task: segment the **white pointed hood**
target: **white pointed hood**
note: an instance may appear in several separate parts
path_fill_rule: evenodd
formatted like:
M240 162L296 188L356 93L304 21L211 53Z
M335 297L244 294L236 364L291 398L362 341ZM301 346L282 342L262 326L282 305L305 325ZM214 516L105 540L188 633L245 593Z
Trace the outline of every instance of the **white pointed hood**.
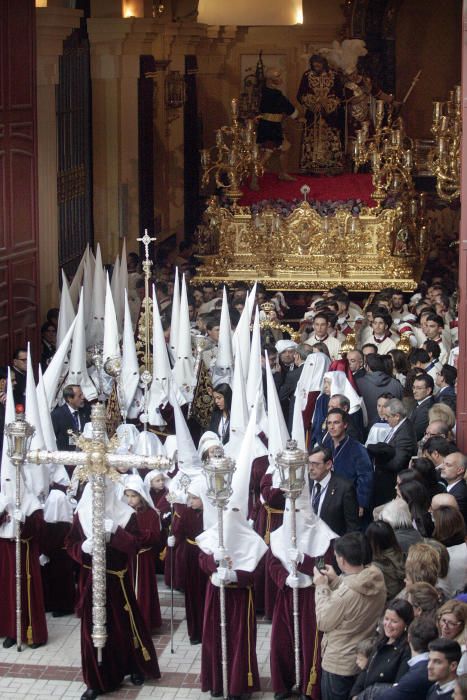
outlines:
M191 328L190 324L185 276L183 274L181 295L179 327L177 351L177 357L172 372L175 382L184 395L187 401L191 401L193 397L193 393L196 382L196 378L194 372L194 361L191 342Z
M69 294L73 307L74 311L76 311L78 304L80 292L81 287L83 283L85 262L87 258L87 246L82 256L77 269L75 273L72 281L69 287Z
M124 388L123 399L125 411L128 412L133 401L140 379L138 362L128 300L128 293L126 289L124 291L124 317L121 372L121 381Z
M168 404L172 374L167 347L162 327L160 315L154 285L152 293L153 309L153 334L152 347L153 351L152 380L149 391L148 402L148 415L149 423L154 426L163 426L167 424L161 413L159 407ZM183 405L184 400L180 392L175 392L176 397L182 400Z
M64 378L68 374L69 366L69 362L68 353L76 325L76 319L75 317L63 340L57 348L51 360L44 373L43 377L44 389L47 399L48 406L50 411L54 408L57 402L57 394Z
M1 465L0 498L0 514L6 511L10 517L0 527L0 538L13 539L15 535L15 523L13 515L15 508L16 480L16 469L7 454L8 446L8 441L5 434L3 443ZM24 515L28 516L37 510L43 508L38 499L26 488L23 480L20 476L21 500L21 508ZM14 421L16 417L15 406L11 381L11 371L8 367L5 413L5 426Z
M121 357L120 351L118 327L114 303L109 280L108 273L106 276L106 290L105 301L104 324L103 349L103 360L104 364L108 359Z
M247 402L249 411L251 411L259 396L263 394L262 385L261 349L261 342L259 320L259 311L256 307L253 329L250 351L248 374L246 389Z
M117 255L114 263L111 281L111 289L117 322L118 331L121 332L123 321L123 312L124 308L123 299L123 290L121 289L120 278L120 260L118 255Z
M242 361L242 356L239 351L236 356L233 379L232 394L232 400L230 418L230 438L229 442L233 443L242 439L248 424L249 414L246 393L246 389L243 372Z
M85 260L82 287L79 296L83 295L84 307L84 318L85 328L88 328L91 320L92 310L93 282L93 271L94 267L91 268L89 253ZM104 309L104 305L102 303L102 310Z
M275 464L275 455L284 449L289 438L289 434L279 399L268 357L265 351L266 361L265 365L266 369L267 389L268 440L269 465L268 472L273 474L273 487L278 488L280 480L279 474Z
M120 286L123 294L124 289L128 290L128 278L127 257L126 240L126 236L123 240L121 257L120 262L119 276L120 278Z
M70 295L67 278L63 269L62 270L62 287L57 331L56 344L57 349L61 344L66 336L66 335L76 316L74 306Z
M27 353L27 365L26 382L25 405L25 420L36 429L32 438L30 446L30 450L42 450L46 448L45 440L43 436L41 420L34 377L30 349L30 345L28 342ZM44 504L49 492L49 470L47 464L37 465L31 464L26 462L23 467L23 474L27 488Z
M247 382L250 352L250 323L251 315L249 311L248 303L245 303L240 319L233 336L233 350L236 364L239 353L241 356L241 362L244 382Z
M169 350L173 363L175 363L177 357L177 353L180 319L180 302L181 304L179 277L178 267L176 267L175 272L174 287L172 303L171 323L170 330Z
M249 317L249 321L250 321L253 314L254 309L256 300L257 281L256 280L252 288L248 294L246 302L246 306L248 307Z
M84 326L84 296L82 292L80 299L76 321L74 328L68 375L67 380L68 384L73 384L80 385L86 399L90 401L97 398L97 391L88 374L86 362L85 327Z
M195 446L182 412L174 394L174 389L171 387L169 399L173 407L174 412L176 435L177 455L178 471L172 480L170 486L170 492L176 496L176 502L181 503L186 503L186 497L187 487L191 480L202 474L201 468L202 463ZM169 445L166 449L170 449Z
M306 450L306 438L303 419L301 406L299 401L294 401L294 408L292 425L291 438L295 440L299 449Z
M239 450L236 456L236 469L233 474L232 483L232 488L233 492L229 504L229 508L236 508L240 510L246 519L248 518L248 504L252 463L255 458L254 449L256 434L256 410L257 406L255 405L251 412L247 428Z
M92 293L91 310L89 321L86 332L86 347L91 347L95 345L103 344L104 334L105 299L106 293L106 278L102 262L101 252L99 244L97 244L95 267L94 272Z
M54 430L49 406L44 384L41 368L39 364L39 380L36 388L36 392L40 418L45 447L48 451L55 451L57 448L56 443L56 439ZM49 474L50 484L55 483L64 486L70 486L70 479L64 465L58 464L54 465L50 463L49 468Z
M223 291L223 298L221 311L219 335L218 348L215 364L213 371L213 384L226 383L231 386L233 377L233 352L231 323L228 305L227 295L225 285Z

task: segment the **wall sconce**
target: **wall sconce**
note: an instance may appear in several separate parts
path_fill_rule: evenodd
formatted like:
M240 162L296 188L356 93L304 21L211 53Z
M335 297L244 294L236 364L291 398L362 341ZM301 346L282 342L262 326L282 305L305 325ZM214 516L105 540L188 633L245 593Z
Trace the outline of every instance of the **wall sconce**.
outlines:
M127 18L144 17L144 13L143 0L122 0L122 14L123 18Z
M165 95L166 107L169 109L179 109L183 107L186 99L186 88L184 76L178 71L169 71L166 77L165 84Z

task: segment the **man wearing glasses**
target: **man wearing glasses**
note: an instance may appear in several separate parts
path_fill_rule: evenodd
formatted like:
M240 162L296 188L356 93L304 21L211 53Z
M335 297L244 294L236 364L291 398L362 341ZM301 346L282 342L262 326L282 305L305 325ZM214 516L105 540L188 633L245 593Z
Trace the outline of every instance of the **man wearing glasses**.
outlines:
M16 381L16 385L13 390L15 404L20 404L24 405L25 401L26 380L27 362L27 350L24 348L19 348L15 350L13 357L13 366L15 373Z
M316 446L309 456L308 467L310 482L310 488L311 504L314 511L330 528L340 536L348 532L359 530L358 506L355 489L353 483L335 474L332 470L333 463L331 449Z

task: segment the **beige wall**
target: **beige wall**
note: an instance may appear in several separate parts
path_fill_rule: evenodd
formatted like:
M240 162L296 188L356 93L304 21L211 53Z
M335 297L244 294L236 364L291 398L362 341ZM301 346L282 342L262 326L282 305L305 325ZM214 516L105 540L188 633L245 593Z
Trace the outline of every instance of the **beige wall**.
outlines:
M422 75L407 103L403 113L409 135L413 137L429 137L432 118L432 101L436 99L445 100L452 86L460 83L461 63L461 39L462 23L461 16L462 0L405 0L401 5L397 18L396 42L397 98L402 99L410 85L415 74L421 69Z

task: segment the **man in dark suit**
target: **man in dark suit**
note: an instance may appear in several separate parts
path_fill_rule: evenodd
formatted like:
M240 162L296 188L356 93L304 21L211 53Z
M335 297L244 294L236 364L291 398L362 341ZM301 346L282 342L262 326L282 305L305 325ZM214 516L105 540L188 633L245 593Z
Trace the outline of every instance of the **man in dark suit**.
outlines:
M295 392L299 379L301 375L306 358L312 351L311 347L304 344L299 344L294 350L294 368L287 372L283 383L279 388L278 395L287 425L290 433L292 428L295 397Z
M364 356L361 350L356 349L348 352L347 354L347 358L349 365L349 367L355 380L365 376L366 372L364 365Z
M13 392L15 404L19 404L24 406L25 402L26 379L27 365L27 348L17 348L14 353L13 358L13 369L15 373L16 383L13 389Z
M330 449L317 446L310 452L308 465L310 482L310 492L313 511L336 533L341 536L349 532L359 530L358 506L354 484L335 474L332 470L332 454Z
M408 662L409 669L398 681L393 687L385 691L379 696L379 700L418 700L425 697L432 684L428 679L428 645L439 636L434 621L427 616L422 615L414 619L408 630L408 640L411 651L411 658Z
M447 485L446 489L448 493L455 497L461 512L467 525L467 485L465 479L467 464L467 458L460 452L454 452L445 456L441 466L441 477L445 480Z
M57 443L57 448L60 450L72 451L76 449L73 440L68 431L70 430L81 433L86 422L90 421L90 407L86 402L82 391L79 385L69 385L64 388L63 392L64 404L55 408L52 412L51 416Z
M383 504L396 497L395 489L397 474L408 467L411 457L417 455L417 440L414 427L408 418L406 410L402 402L397 399L391 399L386 403L385 410L386 419L391 429L384 442L368 445L367 450L374 459L375 467L373 497L373 507Z
M456 368L448 364L444 364L439 372L437 373L435 381L436 385L439 389L438 393L434 399L434 403L445 403L456 413L456 396L455 385L457 377L457 372Z
M428 413L434 401L433 397L434 383L433 378L426 373L419 375L414 379L412 389L413 397L417 403L415 407L409 415L416 432L417 441L422 439L429 422Z

